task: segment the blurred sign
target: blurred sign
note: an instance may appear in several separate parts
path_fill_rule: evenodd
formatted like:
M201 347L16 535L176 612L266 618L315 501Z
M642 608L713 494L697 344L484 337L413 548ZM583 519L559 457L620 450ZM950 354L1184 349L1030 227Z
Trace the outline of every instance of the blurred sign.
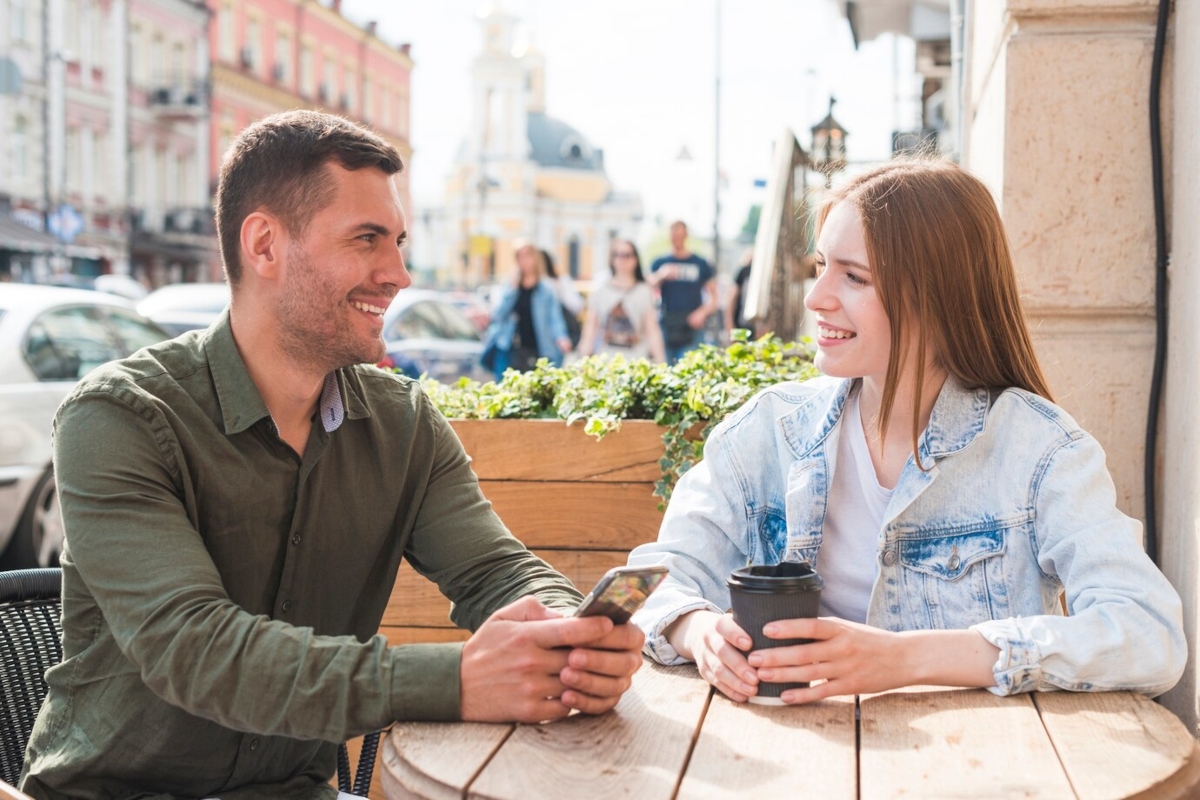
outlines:
M22 77L18 66L11 58L0 58L0 95L11 95L20 94L22 87Z
M492 254L493 244L491 237L479 235L470 236L469 243L469 254L473 257L487 257Z
M69 204L62 204L53 211L48 220L49 231L64 243L70 243L83 230L84 220L76 210Z

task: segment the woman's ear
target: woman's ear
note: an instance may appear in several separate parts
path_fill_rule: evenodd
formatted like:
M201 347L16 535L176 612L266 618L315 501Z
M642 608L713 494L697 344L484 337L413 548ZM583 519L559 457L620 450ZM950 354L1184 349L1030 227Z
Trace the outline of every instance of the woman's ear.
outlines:
M281 222L273 216L263 211L256 211L247 216L242 222L240 241L244 267L265 280L274 280L279 277L281 262L280 256L284 242Z

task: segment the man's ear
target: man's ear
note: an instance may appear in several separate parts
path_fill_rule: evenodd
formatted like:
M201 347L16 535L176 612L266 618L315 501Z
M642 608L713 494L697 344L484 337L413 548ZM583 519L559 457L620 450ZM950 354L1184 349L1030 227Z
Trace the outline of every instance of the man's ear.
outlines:
M286 237L281 221L276 217L264 211L254 211L243 220L240 233L240 243L244 267L264 279L273 280L279 278L283 251L286 244Z

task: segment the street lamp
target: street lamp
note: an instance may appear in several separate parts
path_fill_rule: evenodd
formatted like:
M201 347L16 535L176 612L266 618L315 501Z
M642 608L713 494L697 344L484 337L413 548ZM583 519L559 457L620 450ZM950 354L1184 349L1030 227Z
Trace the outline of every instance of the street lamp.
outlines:
M833 109L836 99L831 96L829 102L829 113L824 120L811 128L812 138L811 153L814 169L825 174L825 185L827 189L831 187L833 173L843 170L846 165L846 147L845 142L848 132L833 118Z

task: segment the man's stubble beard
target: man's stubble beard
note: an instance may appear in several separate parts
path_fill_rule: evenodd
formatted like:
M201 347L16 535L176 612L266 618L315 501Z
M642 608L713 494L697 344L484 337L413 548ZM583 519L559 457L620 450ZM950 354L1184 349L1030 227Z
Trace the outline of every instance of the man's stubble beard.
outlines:
M321 280L319 271L302 248L294 245L288 247L288 268L279 305L279 340L282 351L296 362L318 364L324 372L361 363L377 363L387 354L381 337L368 342L344 327L339 327L338 322L347 322L346 313L358 313L350 306L347 298ZM332 307L324 305L332 298L336 298Z

